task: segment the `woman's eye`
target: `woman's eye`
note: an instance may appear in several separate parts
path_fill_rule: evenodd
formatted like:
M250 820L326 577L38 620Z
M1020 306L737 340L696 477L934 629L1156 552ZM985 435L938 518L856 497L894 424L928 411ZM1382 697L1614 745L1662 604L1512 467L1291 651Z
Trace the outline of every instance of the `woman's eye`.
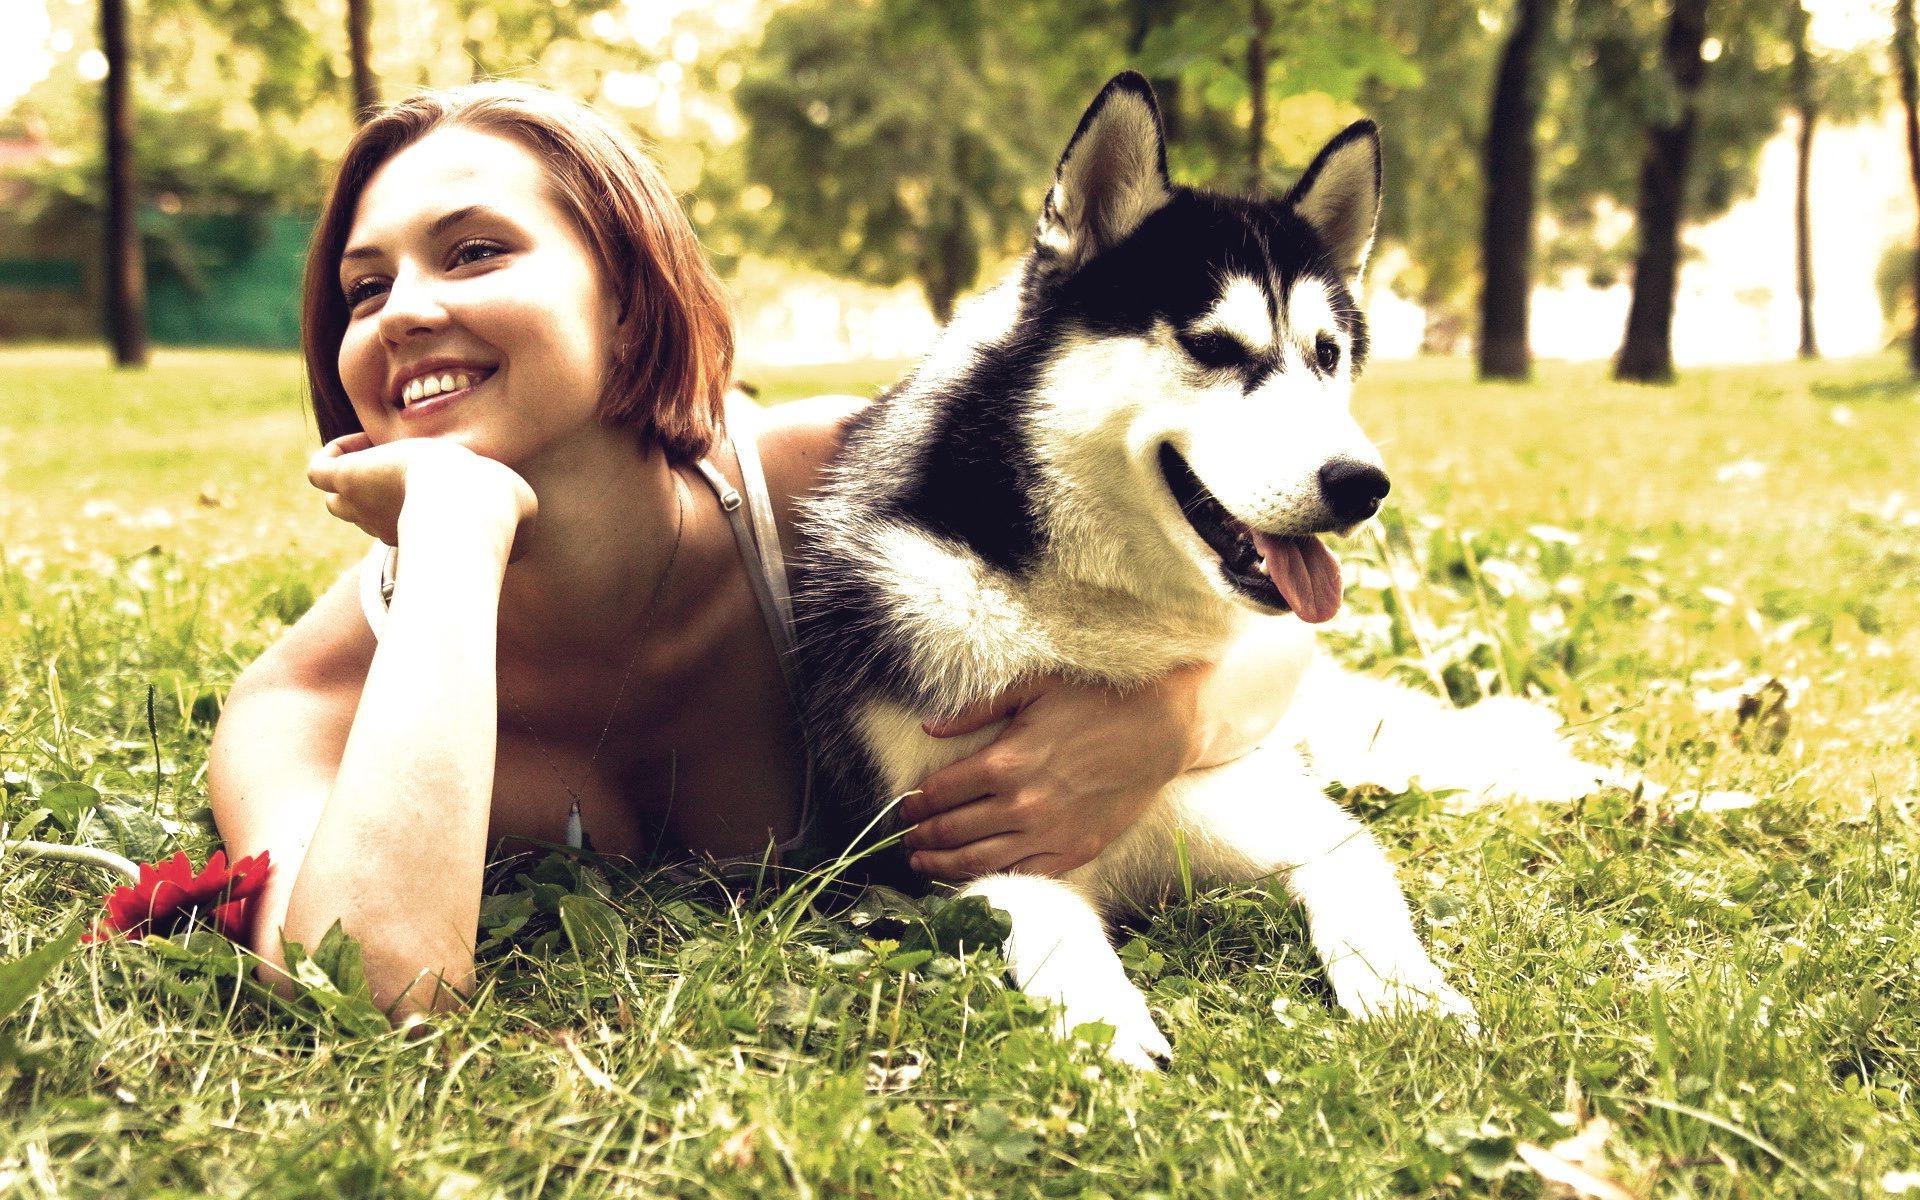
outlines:
M364 277L353 282L344 289L344 299L349 310L356 309L363 303L386 290L387 282L380 277Z
M1340 348L1336 340L1329 335L1323 334L1318 339L1316 345L1316 358L1319 368L1324 372L1330 373L1336 369L1340 360Z
M451 258L454 266L461 266L496 256L504 251L497 243L477 239L462 243L454 249Z
M1244 347L1233 337L1219 333L1208 332L1195 334L1182 334L1179 339L1183 347L1192 358L1203 367L1210 369L1233 367L1245 361L1247 357Z

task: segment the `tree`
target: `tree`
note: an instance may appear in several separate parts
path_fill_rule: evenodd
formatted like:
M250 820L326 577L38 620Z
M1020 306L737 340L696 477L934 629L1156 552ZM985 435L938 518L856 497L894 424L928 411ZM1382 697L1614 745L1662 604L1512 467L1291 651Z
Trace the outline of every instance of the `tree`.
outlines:
M135 216L137 174L134 160L130 86L132 60L128 46L125 0L101 0L100 17L101 44L108 66L102 88L103 156L106 165L105 244L108 331L117 367L145 367L149 354L146 324L144 263Z
M1916 200L1920 203L1920 82L1916 78L1916 32L1914 0L1896 0L1894 12L1894 59L1905 118L1906 149ZM1909 336L1908 361L1911 373L1920 376L1920 237L1916 237L1914 275L1916 319Z
M357 120L364 121L380 103L378 82L371 65L370 48L371 0L346 0L348 41L354 110Z
M1403 246L1406 256L1395 256L1391 287L1426 311L1423 350L1451 353L1473 327L1480 282L1480 245L1485 191L1481 159L1489 113L1487 103L1499 44L1482 20L1481 0L1375 0L1374 19L1380 38L1410 55L1421 77L1418 86L1399 86L1377 79L1362 87L1358 107L1380 123L1385 181L1379 233L1383 244Z
M1814 92L1813 56L1808 41L1810 18L1801 0L1793 0L1790 16L1790 36L1792 52L1791 77L1792 102L1797 114L1794 226L1796 293L1800 311L1798 356L1806 360L1819 357L1813 315L1810 194L1811 150L1819 106Z
M1794 243L1796 291L1800 312L1799 356L1807 359L1819 357L1813 313L1810 183L1812 149L1816 125L1823 118L1844 122L1872 114L1882 102L1884 71L1865 47L1842 53L1823 52L1809 43L1810 16L1802 0L1786 0L1787 36L1791 57L1789 72L1790 102L1796 116L1796 171L1794 217Z
M1761 146L1777 132L1788 95L1784 0L1711 0L1675 0L1666 17L1653 5L1623 5L1611 0L1571 0L1566 11L1566 50L1555 56L1569 67L1543 76L1542 144L1554 147L1540 162L1543 206L1554 219L1554 237L1542 247L1551 267L1585 266L1595 285L1604 286L1632 261L1629 323L1615 367L1617 378L1652 380L1672 377L1671 328L1682 256L1680 234L1689 223L1712 219L1754 189ZM1630 209L1637 217L1626 240L1604 236L1602 216L1611 205Z
M1481 256L1482 278L1478 367L1481 378L1524 380L1531 375L1529 319L1535 215L1537 91L1533 79L1535 50L1549 16L1548 0L1517 0L1511 27L1503 44L1484 143L1486 191Z
M1702 52L1706 40L1708 0L1674 0L1662 45L1661 64L1673 92L1673 108L1648 123L1639 179L1636 225L1638 240L1626 336L1615 362L1615 378L1641 382L1666 382L1673 378L1671 332L1680 258L1679 241L1698 117L1698 96L1708 67Z
M1019 42L1018 22L991 20L967 4L933 7L892 0L857 5L815 0L777 10L764 29L761 45L734 96L746 124L745 171L749 182L771 195L755 240L838 274L887 287L913 279L942 323L988 259L1010 254L1030 231L1056 154L1071 128L1068 87L1084 102L1093 88L1068 72L1052 77Z

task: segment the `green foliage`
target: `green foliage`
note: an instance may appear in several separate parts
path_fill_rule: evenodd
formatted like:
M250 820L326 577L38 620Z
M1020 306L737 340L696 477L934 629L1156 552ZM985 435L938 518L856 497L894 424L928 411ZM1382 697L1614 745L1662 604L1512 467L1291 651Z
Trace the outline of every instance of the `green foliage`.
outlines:
M1560 222L1565 233L1549 248L1550 268L1584 266L1599 284L1611 281L1631 254L1631 247L1597 236L1593 205L1602 198L1630 211L1635 202L1647 126L1677 122L1682 97L1660 58L1668 11L1660 6L1615 4L1607 0L1573 0L1557 44L1542 46L1541 60L1571 67L1545 72L1542 177L1547 208ZM1697 101L1697 126L1684 215L1689 222L1711 221L1754 190L1761 146L1776 133L1793 95L1792 61L1799 4L1791 0L1717 0L1708 10L1710 57ZM1884 78L1876 53L1864 49L1842 54L1813 50L1813 97L1825 120L1846 121L1876 108Z
M1227 140L1183 142L1169 148L1174 162L1203 185L1235 191L1255 183L1266 195L1282 192L1287 173L1305 167L1308 155L1339 128L1264 130L1269 140L1284 138L1278 168L1257 181L1248 179L1246 164L1252 96L1248 56L1254 33L1252 8L1246 4L1169 7L1145 31L1137 49L1138 66L1150 76L1178 79L1183 95L1230 119L1212 127L1227 134ZM1415 60L1379 30L1373 0L1339 0L1329 3L1271 0L1265 5L1272 24L1266 35L1266 98L1270 103L1303 96L1323 97L1335 106L1352 105L1369 85L1399 89L1417 87L1423 75Z
M48 1044L22 1045L7 1022L72 952L81 938L84 928L77 923L65 933L46 942L32 951L15 959L0 963L0 1087L4 1087L9 1075L22 1070L34 1070L44 1063L52 1047Z
M1377 0L1376 10L1383 37L1418 69L1411 84L1383 78L1363 88L1358 103L1381 124L1384 186L1380 239L1405 247L1409 262L1394 282L1395 290L1423 304L1440 349L1452 349L1444 333L1462 331L1469 325L1478 283L1484 196L1483 147L1498 38L1482 24L1478 0Z
M819 0L780 8L770 19L734 99L748 126L745 147L746 176L771 197L757 231L762 242L834 273L887 287L910 279L919 284L937 318L946 320L956 299L978 280L982 267L1014 253L1032 224L1055 159L1071 128L1071 110L1061 103L1062 85L1029 54L1019 31L977 5L931 7L894 0L855 5Z
M26 955L0 964L0 1021L4 1021L20 1008L40 985L78 944L84 927L76 925L62 935L47 942Z

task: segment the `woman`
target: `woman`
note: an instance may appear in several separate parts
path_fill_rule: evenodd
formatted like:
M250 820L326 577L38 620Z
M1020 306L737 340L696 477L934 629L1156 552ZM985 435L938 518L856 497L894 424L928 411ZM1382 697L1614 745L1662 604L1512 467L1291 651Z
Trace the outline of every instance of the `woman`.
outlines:
M488 853L587 832L601 852L635 854L660 845L721 857L758 855L808 837L807 762L787 672L779 544L858 402L836 399L723 411L733 343L724 297L664 179L611 124L576 103L528 86L491 84L420 96L378 113L350 144L308 260L304 315L307 373L323 440L308 475L332 511L383 542L236 682L216 733L209 774L214 814L234 857L270 850L274 874L248 913L252 945L277 966L283 938L312 946L336 920L361 942L374 998L395 1017L447 1004L470 987L483 869ZM1270 729L1300 664L1294 643L1260 645L1127 697L1042 679L931 731L957 734L1011 713L1015 721L988 749L937 774L907 805L916 870L947 879L1009 867L1062 872L1096 855L1179 769L1230 757Z

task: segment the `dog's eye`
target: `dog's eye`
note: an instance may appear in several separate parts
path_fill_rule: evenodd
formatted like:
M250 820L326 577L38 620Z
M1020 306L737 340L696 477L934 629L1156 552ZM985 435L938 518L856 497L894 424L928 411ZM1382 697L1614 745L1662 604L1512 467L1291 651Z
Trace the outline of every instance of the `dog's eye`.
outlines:
M1179 335L1179 341L1188 354L1203 367L1210 369L1219 369L1237 366L1246 360L1247 352L1238 340L1228 335L1216 332Z
M1316 342L1316 359L1319 367L1323 372L1332 373L1337 367L1340 360L1340 348L1337 342L1331 335L1321 334Z

